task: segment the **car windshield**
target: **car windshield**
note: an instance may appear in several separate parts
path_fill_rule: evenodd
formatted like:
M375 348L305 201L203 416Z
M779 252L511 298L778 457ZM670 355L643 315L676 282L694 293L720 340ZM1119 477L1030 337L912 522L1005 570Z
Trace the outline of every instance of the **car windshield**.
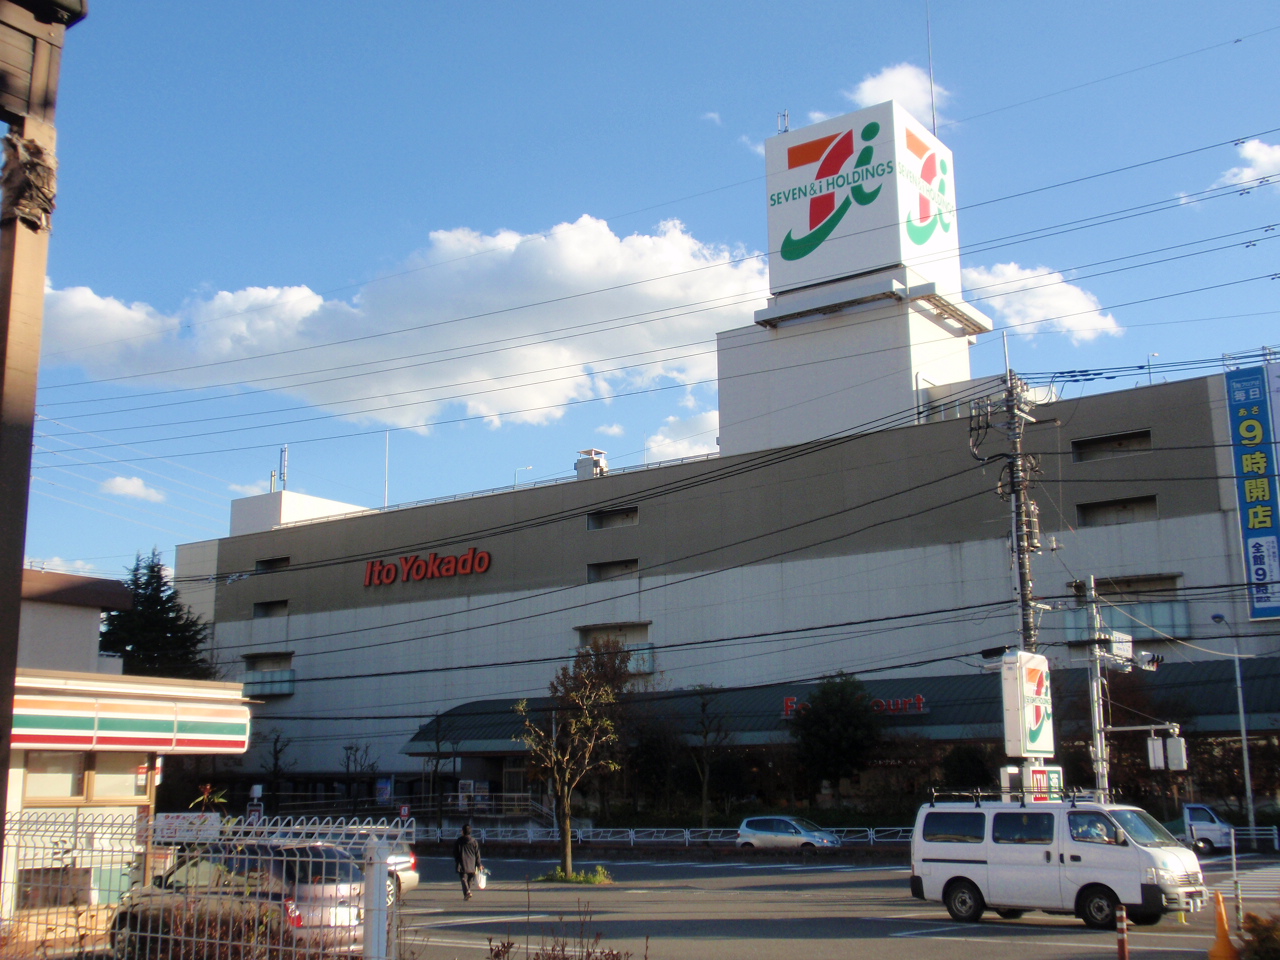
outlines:
M1117 809L1108 812L1125 831L1127 836L1139 845L1153 847L1182 846L1162 825L1146 812L1138 809Z
M811 821L801 818L791 818L794 823L804 830L810 832L821 832L823 829Z
M363 883L363 873L354 860L345 852L330 846L313 845L304 847L286 848L281 852L298 884Z

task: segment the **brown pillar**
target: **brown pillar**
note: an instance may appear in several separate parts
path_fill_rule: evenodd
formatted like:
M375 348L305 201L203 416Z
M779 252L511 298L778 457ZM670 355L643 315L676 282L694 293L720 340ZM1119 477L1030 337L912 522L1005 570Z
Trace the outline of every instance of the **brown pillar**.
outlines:
M51 124L29 117L10 126L10 140L22 140L22 156L11 147L6 150L4 220L0 224L0 839L6 813L21 594L36 391L39 361L49 237L48 220L16 215L10 201L23 177L31 174L14 167L39 165L41 153L51 174L56 132Z

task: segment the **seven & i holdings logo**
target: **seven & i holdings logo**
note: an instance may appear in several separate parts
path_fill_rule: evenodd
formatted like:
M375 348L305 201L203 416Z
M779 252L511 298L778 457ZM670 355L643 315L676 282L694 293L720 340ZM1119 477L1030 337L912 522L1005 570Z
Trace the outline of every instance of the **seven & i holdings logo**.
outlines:
M779 250L783 260L799 260L816 250L833 232L854 204L868 207L879 197L883 184L874 182L895 172L893 159L876 162L871 142L880 134L880 123L872 122L862 127L859 138L863 145L857 155L852 169L844 170L849 159L854 157L855 149L854 131L850 130L794 145L787 150L788 170L818 164L813 181L770 195L770 207L805 199L809 200L808 233L798 238L789 230Z

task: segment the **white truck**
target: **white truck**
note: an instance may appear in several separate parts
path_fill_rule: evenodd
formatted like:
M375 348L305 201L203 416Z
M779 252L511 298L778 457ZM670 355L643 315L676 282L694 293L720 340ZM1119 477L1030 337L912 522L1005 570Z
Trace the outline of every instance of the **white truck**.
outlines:
M1207 895L1198 858L1148 813L1132 806L1086 801L1014 802L972 801L928 804L919 809L912 837L911 894L918 899L942 903L957 922L977 922L989 907L1001 918L1016 919L1029 909L1076 916L1095 929L1114 929L1117 905L1123 903L1133 924L1154 925L1165 913L1202 910Z
M1188 803L1184 805L1182 819L1164 824L1177 838L1184 841L1201 855L1211 855L1216 851L1230 848L1232 840L1233 826L1216 813L1211 807L1203 804Z

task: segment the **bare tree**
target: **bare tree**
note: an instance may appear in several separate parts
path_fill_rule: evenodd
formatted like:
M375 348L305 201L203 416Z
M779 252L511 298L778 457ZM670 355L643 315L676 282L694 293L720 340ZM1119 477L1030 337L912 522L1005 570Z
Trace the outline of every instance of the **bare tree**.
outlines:
M279 782L296 766L297 760L288 759L288 753L293 743L292 738L287 738L279 728L273 727L263 731L259 738L259 746L261 754L261 771L266 775L270 794L273 798L274 812L279 814Z
M343 767L350 793L352 814L356 812L357 800L352 780L355 775L362 774L375 774L378 769L378 761L372 757L372 744L366 742L352 742L343 746Z
M723 717L713 711L715 692L713 686L699 685L694 688L698 696L699 712L695 719L690 747L693 762L701 780L701 827L708 828L709 818L711 765L715 754L730 738L724 727Z
M549 686L550 703L546 711L533 711L523 699L514 707L525 723L519 738L530 752L530 773L548 779L556 804L556 816L560 834L561 867L566 876L572 875L571 807L574 791L585 776L597 770L618 768L609 748L617 739L614 707L629 678L630 652L617 640L593 640L590 645L579 649L571 667L562 667Z

